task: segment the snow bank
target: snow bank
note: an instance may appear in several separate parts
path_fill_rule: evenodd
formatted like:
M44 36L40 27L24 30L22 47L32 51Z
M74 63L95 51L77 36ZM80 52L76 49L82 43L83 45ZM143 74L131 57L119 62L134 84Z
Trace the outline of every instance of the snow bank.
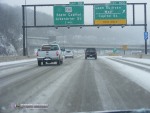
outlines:
M145 89L150 92L150 81L149 83L150 77L150 73L144 71L136 68L134 67L133 67L123 64L113 61L109 59L106 58L108 57L99 57L97 58L101 59L114 70L118 72L119 72L120 75L124 76L132 81L136 83ZM130 60L132 60L131 58ZM144 59L143 60L144 62Z
M34 61L38 60L35 58L33 59L29 59L19 60L15 61L5 62L0 63L0 66L7 66L5 65L15 64L28 62Z
M125 59L131 61L140 62L141 63L150 64L150 59L146 59L134 58L129 58L125 57L127 58L122 57L121 59Z

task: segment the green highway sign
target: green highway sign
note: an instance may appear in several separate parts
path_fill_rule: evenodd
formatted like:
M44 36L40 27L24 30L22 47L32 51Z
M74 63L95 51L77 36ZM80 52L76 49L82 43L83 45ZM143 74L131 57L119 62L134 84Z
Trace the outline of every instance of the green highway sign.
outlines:
M57 5L53 7L53 12L54 10L53 14L54 18L54 25L83 25L84 23L84 5L65 5L61 6Z
M117 49L115 48L113 48L113 53L116 53L117 51Z
M94 23L95 25L104 24L102 25L109 24L127 24L127 16L126 16L127 14L126 1L112 1L108 4L94 5Z

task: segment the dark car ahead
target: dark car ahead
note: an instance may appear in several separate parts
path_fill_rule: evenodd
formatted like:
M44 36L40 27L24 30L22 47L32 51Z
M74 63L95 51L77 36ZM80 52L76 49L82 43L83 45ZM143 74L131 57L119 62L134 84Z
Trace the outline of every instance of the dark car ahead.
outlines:
M93 58L97 59L97 53L95 48L87 48L85 51L85 59L87 59L89 57L95 57Z

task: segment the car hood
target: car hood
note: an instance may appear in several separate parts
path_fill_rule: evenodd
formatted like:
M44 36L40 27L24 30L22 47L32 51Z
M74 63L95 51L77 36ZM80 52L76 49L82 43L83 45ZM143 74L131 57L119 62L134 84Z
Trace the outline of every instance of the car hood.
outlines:
M83 112L71 112L74 113L150 113L150 109L136 109L134 110L115 110L101 111L97 111Z

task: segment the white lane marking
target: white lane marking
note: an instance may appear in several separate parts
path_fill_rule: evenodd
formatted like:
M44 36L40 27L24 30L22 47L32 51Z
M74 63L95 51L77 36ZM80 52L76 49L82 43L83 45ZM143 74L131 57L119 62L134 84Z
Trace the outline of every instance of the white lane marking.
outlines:
M97 66L96 64L95 66L95 62L90 61L91 65L93 66L95 70L94 71L95 80L97 85L97 87L99 94L100 98L102 101L103 109L106 110L111 110L116 108L116 107L110 95L105 83L103 78L101 74L100 76L101 72L100 74L97 70L99 70Z

